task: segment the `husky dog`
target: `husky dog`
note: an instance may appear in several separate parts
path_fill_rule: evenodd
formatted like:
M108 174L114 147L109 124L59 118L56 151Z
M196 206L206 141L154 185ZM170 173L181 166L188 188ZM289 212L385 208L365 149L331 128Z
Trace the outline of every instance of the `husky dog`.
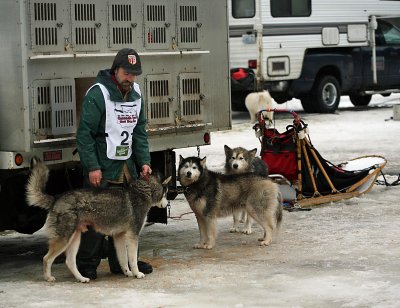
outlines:
M56 257L65 251L67 266L78 281L89 283L90 279L82 276L76 267L76 257L80 243L81 233L87 231L87 226L92 226L97 231L113 237L116 249L117 256L123 272L126 276L134 276L141 279L145 275L139 271L137 265L137 252L139 235L145 222L150 206L166 207L167 203L166 197L167 185L171 177L161 183L159 175L151 175L148 181L141 179L130 183L128 187L106 188L93 188L72 190L56 198L43 192L48 180L49 170L45 164L34 158L32 162L32 169L26 189L28 204L48 210L46 225L49 241L49 251L43 258L44 278L49 282L56 281L51 272L51 267Z
M215 244L217 232L216 222L218 217L224 217L230 215L235 211L245 209L252 218L262 226L264 232L263 237L259 239L260 245L265 246L269 245L272 241L272 232L280 223L282 219L282 205L280 201L278 185L267 178L251 173L236 174L226 175L207 170L206 165L206 158L190 157L184 158L180 155L180 161L178 170L179 180L184 188L184 194L191 208L196 216L200 234L200 242L193 248L211 249Z
M249 151L242 147L237 147L232 149L228 146L224 144L225 156L226 159L225 164L225 173L230 174L247 173L251 172L261 176L268 177L268 167L266 163L259 158L255 156L257 151L256 148ZM245 226L242 232L246 234L252 234L252 218L248 216L245 210L240 210L233 213L233 225L230 232L240 232L239 227L239 222L246 222Z
M245 99L245 105L249 113L250 117L250 122L253 123L257 122L256 114L261 110L266 109L273 109L273 102L271 97L268 91L264 90L265 91L257 92L253 92L248 94ZM272 123L273 117L273 112L267 112L266 118L267 117Z

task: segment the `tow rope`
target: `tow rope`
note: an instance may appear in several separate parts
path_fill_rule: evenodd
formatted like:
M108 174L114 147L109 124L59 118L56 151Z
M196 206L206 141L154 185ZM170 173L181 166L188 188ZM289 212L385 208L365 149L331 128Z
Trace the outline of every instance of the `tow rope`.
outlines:
M377 180L376 179L375 184L380 185L391 186L395 186L400 185L400 173L398 176L397 180L396 180L391 183L389 183L386 179L385 175L382 171L380 172L383 178L383 180Z

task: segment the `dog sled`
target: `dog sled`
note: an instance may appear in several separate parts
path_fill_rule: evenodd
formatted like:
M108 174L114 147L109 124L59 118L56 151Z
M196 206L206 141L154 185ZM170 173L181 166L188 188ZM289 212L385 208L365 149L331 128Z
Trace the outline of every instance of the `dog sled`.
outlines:
M301 120L297 113L284 109L268 109L257 112L257 122L253 128L261 143L261 159L268 164L270 176L280 185L285 204L290 208L304 208L359 196L370 191L380 173L387 161L384 157L376 155L364 156L336 165L323 158L311 142L308 129L308 125ZM277 113L290 113L293 117L293 123L287 126L285 131L281 133L275 128L274 121L270 121L267 117L267 111Z

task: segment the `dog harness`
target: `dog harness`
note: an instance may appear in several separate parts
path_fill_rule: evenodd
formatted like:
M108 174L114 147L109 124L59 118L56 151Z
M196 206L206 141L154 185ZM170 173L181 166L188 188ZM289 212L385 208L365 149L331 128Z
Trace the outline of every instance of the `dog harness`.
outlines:
M109 92L105 86L100 83L95 83L88 91L94 86L98 85L103 93L106 110L105 133L107 148L107 156L109 159L120 160L127 160L132 154L132 139L133 131L137 124L141 108L141 98L131 102L115 102L111 101ZM134 90L140 95L141 93L138 83L133 83Z

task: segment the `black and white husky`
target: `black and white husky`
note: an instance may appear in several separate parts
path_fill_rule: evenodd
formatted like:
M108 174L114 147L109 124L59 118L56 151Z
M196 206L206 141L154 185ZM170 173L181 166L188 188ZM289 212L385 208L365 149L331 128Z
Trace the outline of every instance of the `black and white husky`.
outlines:
M217 218L232 215L235 211L245 210L263 228L263 235L259 240L261 245L266 246L272 243L272 233L280 223L282 219L282 205L280 201L280 193L277 184L267 178L253 173L233 174L228 175L211 171L206 168L206 158L190 157L184 158L180 155L180 161L178 169L179 180L184 189L184 194L191 208L196 216L200 234L200 242L193 247L197 248L210 249L214 247L217 234Z

